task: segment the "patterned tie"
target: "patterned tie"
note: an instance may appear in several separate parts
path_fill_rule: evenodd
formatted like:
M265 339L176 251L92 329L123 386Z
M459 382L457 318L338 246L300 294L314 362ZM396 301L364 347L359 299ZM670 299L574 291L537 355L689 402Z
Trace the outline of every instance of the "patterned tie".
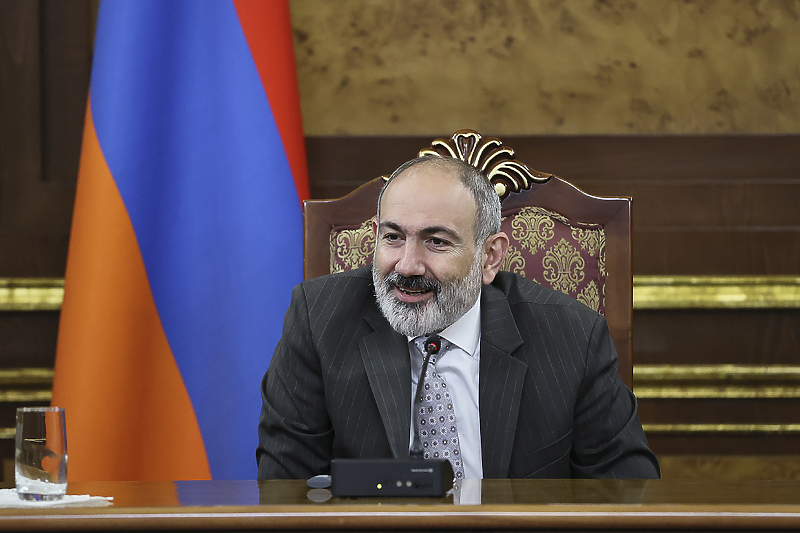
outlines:
M442 347L438 354L431 355L425 374L424 388L420 407L416 417L424 459L448 459L452 466L456 479L462 479L464 475L455 414L452 399L446 383L442 376L436 372L435 366L437 357L441 357L452 345L442 338ZM419 337L414 342L418 350L425 356L424 342L428 339Z

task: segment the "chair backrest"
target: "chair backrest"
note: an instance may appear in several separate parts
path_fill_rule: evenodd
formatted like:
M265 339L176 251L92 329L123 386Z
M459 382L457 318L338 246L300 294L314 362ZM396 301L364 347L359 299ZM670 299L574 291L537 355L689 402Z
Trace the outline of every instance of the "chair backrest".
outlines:
M631 264L631 198L602 198L589 195L559 177L533 170L515 159L513 150L494 137L485 139L474 130L460 130L447 139L436 139L418 154L434 153L459 158L477 167L491 180L502 200L503 229L510 239L509 253L502 268L566 293L605 315L619 356L619 372L628 387L632 382L632 287ZM386 176L373 179L343 198L332 200L308 200L304 202L304 275L307 279L334 272L353 269L371 262L374 245L371 222L375 214L378 195Z

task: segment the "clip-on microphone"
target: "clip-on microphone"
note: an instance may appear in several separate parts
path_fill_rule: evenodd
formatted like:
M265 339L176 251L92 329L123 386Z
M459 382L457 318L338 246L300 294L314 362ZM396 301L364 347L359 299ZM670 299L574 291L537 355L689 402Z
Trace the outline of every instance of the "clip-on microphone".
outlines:
M424 459L420 439L418 425L415 420L413 424L413 439L410 451L411 459L332 459L331 464L331 490L334 496L348 497L369 496L435 496L442 497L452 487L454 476L452 466L447 459ZM442 339L437 335L431 335L424 344L425 354L413 403L413 413L415 417L421 406L425 375L431 355L438 353L442 345Z

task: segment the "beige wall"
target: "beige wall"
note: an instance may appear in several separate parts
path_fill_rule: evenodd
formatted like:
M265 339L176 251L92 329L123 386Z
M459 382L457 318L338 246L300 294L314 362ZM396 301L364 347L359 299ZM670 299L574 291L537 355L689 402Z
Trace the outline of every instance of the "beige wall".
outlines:
M685 133L800 133L800 1L794 0L596 0L291 0L305 132L310 135L351 134L447 134L467 126L489 134Z

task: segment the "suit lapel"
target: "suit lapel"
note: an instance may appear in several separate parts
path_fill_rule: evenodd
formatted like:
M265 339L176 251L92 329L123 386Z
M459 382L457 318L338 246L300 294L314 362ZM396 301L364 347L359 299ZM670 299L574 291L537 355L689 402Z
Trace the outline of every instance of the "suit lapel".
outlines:
M480 373L479 377L480 419L484 478L507 478L511 454L515 435L524 378L527 370L527 365L510 354L523 343L516 325L507 300L502 292L488 284L482 291Z
M394 457L408 457L411 402L411 378L410 359L406 337L398 333L391 328L376 306L372 306L363 317L375 330L358 341L358 345L370 386L386 431L388 440Z

